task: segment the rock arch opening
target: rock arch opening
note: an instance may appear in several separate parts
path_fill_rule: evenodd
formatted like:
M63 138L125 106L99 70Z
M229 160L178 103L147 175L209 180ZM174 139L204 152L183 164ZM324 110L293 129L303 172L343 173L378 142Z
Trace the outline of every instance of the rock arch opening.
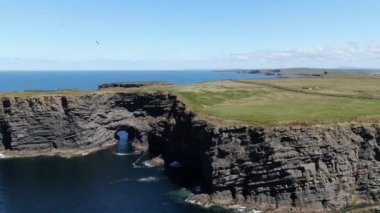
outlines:
M115 154L119 155L123 155L134 152L133 151L133 148L131 142L131 138L132 134L128 130L128 128L123 126L124 127L120 127L116 130L114 135L117 140L118 140L115 149Z

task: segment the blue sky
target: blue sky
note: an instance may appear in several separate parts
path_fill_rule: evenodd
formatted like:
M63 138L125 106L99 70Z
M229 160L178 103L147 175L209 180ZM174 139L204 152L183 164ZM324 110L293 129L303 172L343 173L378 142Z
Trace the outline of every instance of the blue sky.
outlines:
M44 70L85 69L189 69L242 68L303 67L380 67L380 1L376 0L209 0L36 0L0 0L0 70L17 70L40 69ZM100 45L96 44L95 40L99 41Z

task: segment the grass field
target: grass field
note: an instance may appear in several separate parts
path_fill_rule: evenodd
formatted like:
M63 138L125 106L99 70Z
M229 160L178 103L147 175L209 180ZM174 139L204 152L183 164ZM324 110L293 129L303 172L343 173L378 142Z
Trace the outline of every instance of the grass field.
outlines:
M167 90L179 95L184 102L201 117L203 117L215 122L219 123L224 121L249 123L269 125L274 124L291 124L298 123L302 124L319 123L326 123L357 120L380 121L380 77L379 75L334 73L318 77L286 78L260 79L248 79L217 81L186 85L178 85L167 87L149 88L152 90Z
M200 117L218 124L225 123L245 123L265 125L284 124L303 124L326 123L357 120L358 121L380 121L380 75L360 74L330 73L319 77L282 78L264 79L245 79L214 81L184 85L154 85L137 88L110 88L99 91L100 93L109 92L165 91L177 94L186 105ZM95 91L64 90L57 91L29 91L14 93L3 93L2 96L49 95L55 94L62 95L79 95L97 92Z
M287 78L261 79L263 80L240 80L240 82L255 83L268 84L268 86L274 86L279 88L295 90L306 93L310 93L340 96L358 97L367 98L380 98L380 75L366 74L361 74L332 73L318 77Z
M264 80L221 81L171 87L171 91L180 95L185 102L196 112L201 115L218 120L223 119L239 121L250 123L270 124L281 123L325 123L341 121L360 120L376 120L380 118L380 99L378 96L380 93L380 79L358 82L354 79L344 81L342 85L332 81L325 82L321 79L308 78L310 79L277 79L265 80L265 84L261 84ZM308 87L322 81L326 89L317 90L319 94L312 94L308 88L304 94L302 87ZM347 81L355 85L344 91ZM363 97L358 97L358 89L366 92ZM291 89L301 87L300 91ZM281 88L272 86L281 85ZM289 83L294 81L299 83ZM287 90L288 85L291 90ZM350 97L350 95L355 95L355 97Z
M323 74L324 72L333 73L340 73L344 72L353 73L380 73L380 69L373 69L353 68L335 68L331 69L315 68L287 68L285 69L281 69L281 72L284 74Z

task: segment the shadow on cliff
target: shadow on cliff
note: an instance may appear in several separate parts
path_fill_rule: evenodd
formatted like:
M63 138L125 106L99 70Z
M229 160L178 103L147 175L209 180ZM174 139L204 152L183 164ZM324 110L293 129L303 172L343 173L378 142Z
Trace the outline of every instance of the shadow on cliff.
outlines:
M12 145L11 147L12 139L9 125L5 122L4 121L0 121L0 131L2 135L2 144L6 150L12 150Z
M206 193L210 192L210 184L207 177L211 170L207 167L208 158L205 151L209 143L210 136L208 132L205 131L204 125L194 122L192 114L178 120L166 143L166 146L159 146L162 148L162 152L165 163L165 172L171 180L173 182L178 185L189 189L194 193Z

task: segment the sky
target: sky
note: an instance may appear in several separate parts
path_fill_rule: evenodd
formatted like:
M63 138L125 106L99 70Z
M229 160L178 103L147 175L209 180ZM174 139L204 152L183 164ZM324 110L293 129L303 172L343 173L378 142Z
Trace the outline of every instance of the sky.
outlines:
M207 69L256 68L319 67L329 68L346 67L380 68L380 0L374 0L152 0L0 0L0 70L98 70Z

